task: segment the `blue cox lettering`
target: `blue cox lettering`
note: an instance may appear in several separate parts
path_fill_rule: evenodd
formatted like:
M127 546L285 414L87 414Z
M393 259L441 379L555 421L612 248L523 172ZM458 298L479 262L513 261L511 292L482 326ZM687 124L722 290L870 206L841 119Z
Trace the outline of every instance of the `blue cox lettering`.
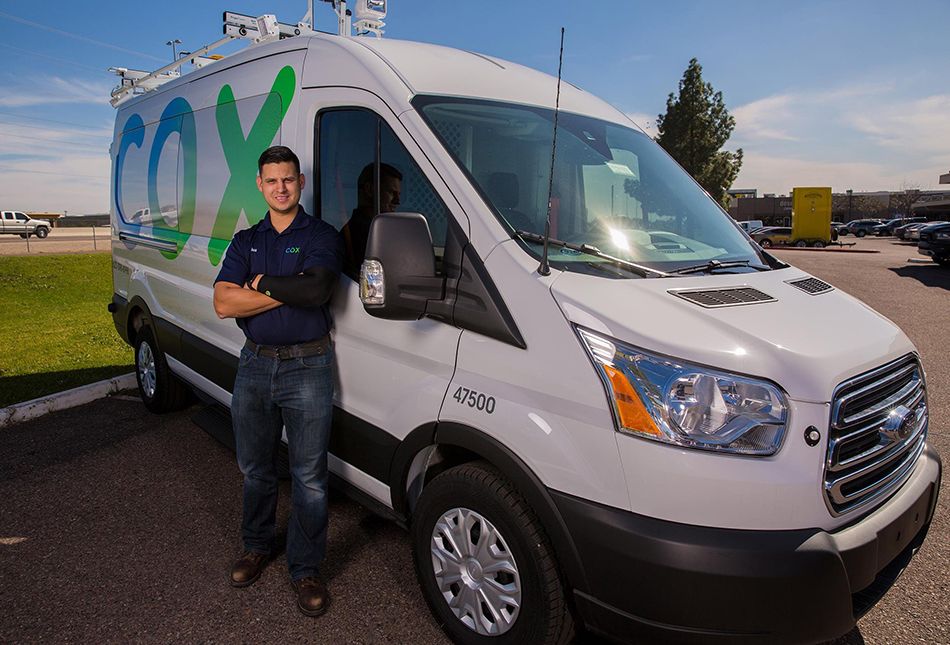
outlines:
M288 247L285 251L286 254L298 254L300 251L300 247Z

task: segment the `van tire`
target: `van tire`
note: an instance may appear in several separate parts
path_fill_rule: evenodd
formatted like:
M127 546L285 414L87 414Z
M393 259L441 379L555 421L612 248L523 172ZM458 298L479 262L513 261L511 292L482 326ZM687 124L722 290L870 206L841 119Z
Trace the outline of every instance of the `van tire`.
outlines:
M767 238L763 238L759 243L761 247L766 248L770 248L773 246L772 241Z
M801 248L805 248L808 246L808 242L804 240L800 240L795 243L795 247Z
M147 325L143 325L137 333L134 345L134 358L136 379L140 396L147 409L153 413L160 414L182 409L190 402L190 390L172 374L169 369L163 353L158 349L152 329Z
M818 241L813 242L812 247L815 248L823 248L825 247L825 243L820 240L816 240Z
M573 620L567 604L554 551L535 514L522 496L500 472L486 462L472 462L446 470L425 486L412 518L411 534L415 568L428 605L445 632L453 642L471 645L510 645L524 643L557 645L569 642L574 634ZM494 546L510 556L507 560L517 574L517 579L509 573L500 573L502 585L520 583L520 604L513 622L501 633L490 635L488 629L478 632L463 622L449 605L437 580L433 553L441 548L436 538L436 526L452 514L472 522L472 528L462 536L463 540L477 527L476 546L489 535L495 536ZM465 573L463 579L445 586L445 592L477 598L470 587L466 593ZM460 569L470 574L474 568L478 580L483 580L479 566L461 564ZM473 555L466 562L476 561L481 566L486 556L479 558ZM479 588L494 589L493 584L474 582ZM450 547L442 553L456 552ZM492 628L498 623L491 618ZM465 616L472 621L472 613Z
M38 227L35 231L36 236L41 239L48 237L49 230L45 227Z

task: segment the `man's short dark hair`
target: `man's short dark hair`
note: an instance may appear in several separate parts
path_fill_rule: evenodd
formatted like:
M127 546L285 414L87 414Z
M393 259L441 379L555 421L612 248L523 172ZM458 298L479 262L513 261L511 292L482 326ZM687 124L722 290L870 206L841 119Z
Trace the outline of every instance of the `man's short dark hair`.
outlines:
M370 163L365 166L360 173L357 180L358 187L362 187L372 182L374 175L374 163ZM401 181L403 177L402 173L394 166L382 162L379 164L381 179L385 177L391 177Z
M263 152L259 158L258 163L258 170L261 175L262 169L265 164L277 164L287 162L293 163L296 169L297 174L300 174L300 163L296 154L288 147L279 145L270 147Z

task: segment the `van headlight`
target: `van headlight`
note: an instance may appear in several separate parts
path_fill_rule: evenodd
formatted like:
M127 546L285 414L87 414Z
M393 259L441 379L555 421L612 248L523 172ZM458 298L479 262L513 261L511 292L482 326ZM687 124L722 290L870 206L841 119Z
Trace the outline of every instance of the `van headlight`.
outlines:
M772 455L780 448L785 434L788 406L786 397L778 387L770 382L690 364L676 359L652 354L577 326L576 330L603 381L612 404L617 429L624 433L685 447L748 455Z

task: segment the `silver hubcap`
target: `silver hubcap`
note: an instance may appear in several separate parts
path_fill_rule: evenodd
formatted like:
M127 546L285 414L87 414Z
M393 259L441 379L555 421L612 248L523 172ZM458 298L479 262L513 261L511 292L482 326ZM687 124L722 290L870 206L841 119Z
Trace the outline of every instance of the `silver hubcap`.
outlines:
M142 342L138 349L137 364L140 386L143 392L149 399L154 397L156 389L156 377L154 356L148 342Z
M446 512L434 526L431 542L432 563L438 588L458 620L480 635L498 635L507 632L515 623L521 606L522 592L519 573L513 555L503 537L491 523L477 512L462 508L455 508Z

